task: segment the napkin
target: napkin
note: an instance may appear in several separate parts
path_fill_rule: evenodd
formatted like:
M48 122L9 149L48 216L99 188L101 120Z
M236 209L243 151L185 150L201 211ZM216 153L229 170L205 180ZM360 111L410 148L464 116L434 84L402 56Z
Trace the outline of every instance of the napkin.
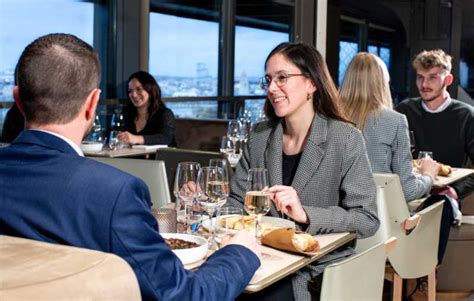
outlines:
M296 233L295 229L289 228L278 228L267 232L262 235L261 240L262 244L281 250L308 255L313 255L321 249L318 242L314 237L309 234L305 233Z
M159 148L165 148L169 146L167 145L133 145L132 148L135 149L143 149L148 151L155 150Z

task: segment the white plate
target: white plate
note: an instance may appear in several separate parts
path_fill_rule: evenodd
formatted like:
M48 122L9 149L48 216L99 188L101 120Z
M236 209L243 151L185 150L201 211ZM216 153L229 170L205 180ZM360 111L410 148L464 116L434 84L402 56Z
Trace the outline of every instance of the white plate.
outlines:
M265 223L269 224L274 227L279 228L295 228L295 224L293 221L277 217L267 216L262 216L261 221L261 223ZM210 222L208 218L207 220L203 220L202 225L205 229L209 230ZM213 218L212 221L215 225L216 221L216 218Z
M79 145L80 149L84 152L98 152L102 150L103 146L103 144L99 142L96 142L84 141Z
M207 240L201 237L195 235L176 233L160 233L163 238L170 238L181 239L183 240L197 243L200 246L186 249L172 250L174 252L184 265L196 262L202 260L206 256L208 249L208 244Z

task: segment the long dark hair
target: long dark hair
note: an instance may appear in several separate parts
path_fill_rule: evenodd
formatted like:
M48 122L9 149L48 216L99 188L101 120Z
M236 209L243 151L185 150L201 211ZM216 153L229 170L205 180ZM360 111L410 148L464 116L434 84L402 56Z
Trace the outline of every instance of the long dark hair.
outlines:
M128 78L127 83L127 88L128 90L128 85L132 79L138 80L144 89L149 95L149 99L147 111L148 113L148 118L151 118L152 115L162 107L164 108L166 107L162 100L161 95L161 90L157 82L154 77L147 72L143 71L139 71L134 73ZM131 115L133 121L137 115L137 110L133 104L130 107L130 111Z
M326 117L346 122L350 122L344 116L343 112L340 108L340 101L338 92L329 72L326 64L320 53L314 47L300 43L290 43L286 42L280 44L271 51L265 62L265 69L270 58L277 54L282 54L288 60L298 67L304 75L312 81L317 88L313 95L313 106L316 112ZM268 97L265 102L264 109L265 113L269 120L276 121L280 119L276 114Z

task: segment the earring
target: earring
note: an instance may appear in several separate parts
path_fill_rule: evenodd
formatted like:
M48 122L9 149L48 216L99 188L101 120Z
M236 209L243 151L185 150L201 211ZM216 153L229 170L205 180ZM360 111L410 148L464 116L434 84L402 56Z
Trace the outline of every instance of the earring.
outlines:
M307 97L307 101L311 101L313 98L313 97L312 93L308 93Z

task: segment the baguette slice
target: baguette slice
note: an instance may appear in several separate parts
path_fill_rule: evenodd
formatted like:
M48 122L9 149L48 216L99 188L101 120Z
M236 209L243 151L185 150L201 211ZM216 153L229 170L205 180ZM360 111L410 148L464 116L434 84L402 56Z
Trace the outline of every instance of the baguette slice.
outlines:
M450 175L452 171L452 170L451 166L443 164L439 164L441 165L438 173L439 176L442 176L446 177Z
M289 228L278 228L271 231L264 233L261 238L262 243L271 247L282 250L298 253L309 253L316 252L320 250L319 244L315 238L309 234L305 233L295 233L295 229Z

